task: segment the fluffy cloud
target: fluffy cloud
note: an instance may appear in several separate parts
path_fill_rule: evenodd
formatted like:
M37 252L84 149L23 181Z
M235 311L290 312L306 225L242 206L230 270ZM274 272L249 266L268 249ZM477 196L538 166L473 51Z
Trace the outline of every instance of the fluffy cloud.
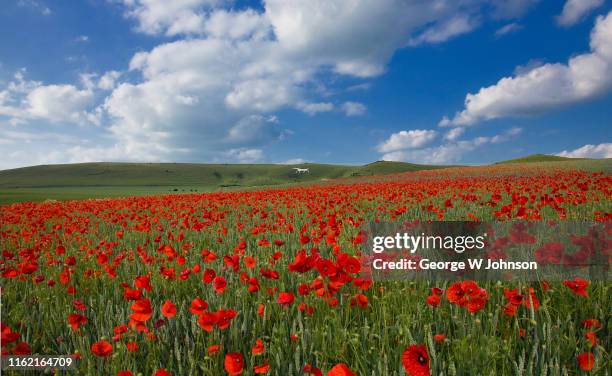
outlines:
M401 131L393 134L385 141L378 145L377 150L382 153L388 153L404 149L419 148L429 143L435 139L437 135L437 132L433 130L418 130Z
M603 144L594 145L588 144L574 150L570 151L563 151L557 154L557 155L565 157L580 158L612 158L612 143L601 143Z
M80 124L93 122L98 124L98 115L93 111L94 93L88 88L78 88L73 85L64 84L60 85L44 85L40 82L25 80L25 70L20 70L15 74L13 79L4 90L0 91L0 116L9 117L9 123L14 125L28 122L34 120L45 120L56 123L61 122Z
M311 115L336 109L350 116L359 116L367 110L363 104L351 100L334 106L332 99L321 99L327 82L340 82L334 78L340 75L355 78L373 77L382 74L395 51L410 44L439 43L472 29L489 16L491 0L456 1L452 0L421 1L417 0L263 0L260 8L233 8L231 0L113 0L135 24L136 31L160 37L170 37L152 49L136 53L123 72L112 71L99 75L82 75L82 85L46 85L40 82L16 81L0 93L0 115L15 125L41 119L54 123L93 123L101 125L96 132L97 145L62 145L67 160L194 160L212 160L220 156L241 160L263 159L263 147L282 139L286 134L275 121L267 121L275 112L287 108L299 110ZM354 88L365 88L363 81L357 80Z
M456 127L458 128L453 128L448 131L444 136L444 139L448 141L453 141L459 138L464 132L464 128Z
M573 25L577 23L581 20L589 13L604 4L604 0L567 0L563 8L562 12L556 19L559 25L567 27Z
M344 113L348 116L352 117L353 116L360 116L366 113L367 109L367 108L364 104L357 102L347 101L342 104L341 108Z
M492 86L481 88L477 94L467 94L465 101L465 109L455 115L453 119L443 118L439 125L444 126L465 126L472 125L481 121L510 116L522 116L535 114L554 108L574 103L600 95L608 91L612 86L612 11L605 16L598 17L590 38L591 52L574 56L565 64L545 64L512 77L505 77Z
M506 132L492 137L478 137L468 140L456 140L445 143L438 146L413 150L409 149L397 150L386 153L382 157L383 160L394 161L403 161L428 164L446 164L459 162L466 153L473 151L487 144L495 144L505 142L511 139L521 133L521 128L512 128Z
M316 113L327 112L334 110L334 105L332 103L326 102L310 103L304 102L300 102L296 104L296 108L306 113L311 116L318 114Z

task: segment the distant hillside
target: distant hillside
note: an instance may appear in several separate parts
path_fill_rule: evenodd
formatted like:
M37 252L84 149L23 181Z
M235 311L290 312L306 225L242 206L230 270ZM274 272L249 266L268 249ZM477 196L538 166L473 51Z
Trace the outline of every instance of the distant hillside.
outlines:
M362 166L355 166L316 164L307 163L295 165L259 164L199 164L177 163L89 163L34 166L0 171L0 188L40 188L63 187L127 187L131 186L202 187L228 187L237 186L244 187L302 182L345 177L378 175L439 168L440 166L417 165L408 163L380 161ZM309 173L297 174L293 169L294 167L309 168Z
M579 160L583 160L586 158L571 158L558 156L554 155L538 154L534 154L528 156L509 160L497 162L496 164L517 163L522 163L545 162L566 161Z

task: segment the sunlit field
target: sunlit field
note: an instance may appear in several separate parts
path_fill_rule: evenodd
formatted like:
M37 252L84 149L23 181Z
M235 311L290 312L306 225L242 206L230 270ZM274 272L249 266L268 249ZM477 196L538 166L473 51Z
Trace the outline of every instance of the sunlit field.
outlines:
M23 203L1 206L2 354L75 354L78 374L147 375L231 375L246 374L295 375L544 375L611 374L611 283L574 279L563 282L542 281L531 283L457 281L439 282L376 282L364 277L361 268L360 227L371 221L447 220L478 221L537 220L588 220L605 222L608 236L612 231L612 177L609 172L547 166L513 164L483 167L455 168L362 178L351 178L262 190L163 195L109 199ZM578 249L585 244L577 242L571 246Z

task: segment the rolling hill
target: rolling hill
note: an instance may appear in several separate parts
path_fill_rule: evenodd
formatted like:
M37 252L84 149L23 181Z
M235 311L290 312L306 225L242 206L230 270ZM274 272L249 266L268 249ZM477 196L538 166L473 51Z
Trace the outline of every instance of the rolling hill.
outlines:
M584 160L587 158L575 158L563 157L554 155L540 154L535 154L523 157L514 159L497 162L494 164L518 163L524 163L545 162L571 161L578 160Z
M199 164L177 163L93 163L45 165L13 169L0 171L0 188L72 187L119 186L214 186L218 187L241 186L257 186L321 180L345 177L378 175L439 168L442 166L431 166L397 162L380 161L361 166L353 166L305 163L296 165L260 164ZM309 173L297 174L292 168L309 168Z
M307 163L296 165L258 164L200 164L178 163L89 163L34 166L0 171L0 204L27 201L37 201L49 199L72 199L114 197L120 196L207 191L320 181L325 179L388 174L439 168L446 166L431 166L397 162L379 161L361 166L354 166ZM310 172L306 174L295 174L294 167L309 168Z

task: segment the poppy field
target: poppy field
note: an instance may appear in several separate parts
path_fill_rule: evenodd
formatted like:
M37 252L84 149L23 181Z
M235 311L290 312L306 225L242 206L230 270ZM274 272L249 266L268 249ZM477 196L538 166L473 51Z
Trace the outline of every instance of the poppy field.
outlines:
M610 375L612 367L610 334L612 303L610 283L575 279L526 283L463 280L443 282L371 281L361 271L360 227L370 221L432 220L436 221L583 220L604 222L608 236L612 231L612 176L607 172L517 164L496 166L452 168L375 177L342 179L278 188L258 190L0 205L2 312L2 354L73 355L77 360L76 374L126 375L414 375Z

